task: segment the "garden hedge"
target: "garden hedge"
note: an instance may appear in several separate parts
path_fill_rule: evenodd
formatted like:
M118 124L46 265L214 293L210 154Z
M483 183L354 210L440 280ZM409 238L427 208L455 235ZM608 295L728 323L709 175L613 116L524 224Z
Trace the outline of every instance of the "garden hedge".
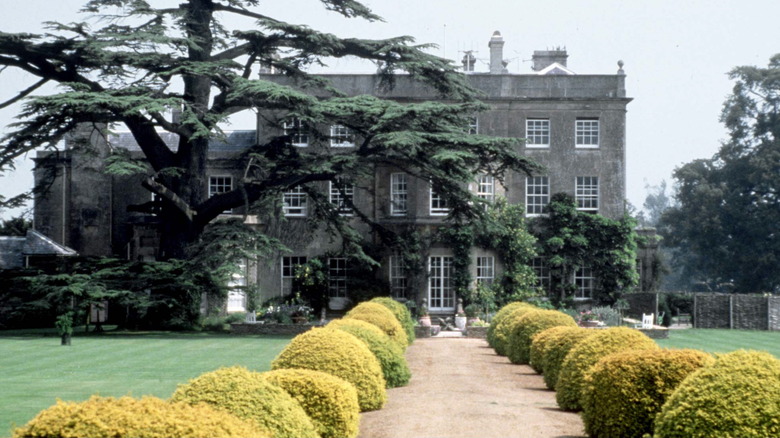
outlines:
M583 411L582 416L587 434L592 437L607 437L640 438L646 434L652 435L654 418L668 398L679 384L691 373L714 362L714 358L709 354L696 350L687 349L683 350L628 351L608 355L597 362L588 372L585 377L585 388L582 399Z
M740 350L717 357L714 364L694 372L683 381L665 403L655 421L654 435L659 438L692 437L776 437L780 436L780 361L769 353Z
M498 310L491 320L490 325L487 330L487 341L490 346L495 349L495 330L498 324L514 310L520 307L526 306L530 306L530 304L522 302L516 301L518 302L512 302L507 304Z
M385 306L393 313L401 324L405 331L408 339L408 344L412 344L415 339L415 322L407 306L390 297L376 297L371 300L371 302L375 302Z
M185 438L218 437L271 437L271 435L251 421L243 420L228 413L204 404L193 406L186 403L172 403L153 397L144 397L139 400L129 397L118 398L93 396L85 402L67 402L59 400L52 406L40 412L27 424L14 430L13 436L17 438L29 437L66 438L90 437L95 438L135 438L139 437L160 438L180 437Z
M506 356L508 352L508 348L509 336L514 325L518 319L527 313L533 311L538 310L538 308L528 304L517 306L508 313L502 316L497 323L495 320L491 322L491 328L495 323L495 328L493 331L493 343L492 345L497 354L501 356Z
M375 325L385 332L388 336L396 342L405 350L408 345L408 338L404 329L399 321L390 309L383 305L375 302L364 302L359 304L352 309L345 315L345 319L355 319L364 321Z
M506 353L511 362L517 364L528 364L530 361L530 356L531 344L533 335L549 328L560 326L577 327L577 324L572 317L562 312L555 310L544 310L540 309L528 312L518 318L515 323L511 323L507 343Z
M262 373L263 377L271 383L283 389L295 399L309 416L317 431L322 438L353 438L358 435L359 427L359 408L357 392L353 385L340 378L324 372L302 369L279 369Z
M563 362L556 387L556 399L560 408L571 411L577 411L582 409L582 394L584 390L584 378L589 368L602 358L610 354L628 350L655 350L659 349L658 345L651 339L641 332L635 329L624 327L614 327L606 329L596 329L594 334L580 341L570 350Z
M544 356L548 345L559 331L565 328L571 328L566 326L554 326L556 327L549 328L533 335L531 342L530 357L529 364L537 373L542 374L544 371Z
M285 368L300 368L326 372L341 378L353 384L357 391L361 411L379 410L385 404L387 397L385 388L386 384L379 361L362 341L350 334L338 329L325 327L312 329L295 337L291 341L272 362L271 366L273 370Z
M327 327L339 329L351 334L364 342L369 349L379 361L388 388L398 387L407 385L411 377L411 373L402 348L375 325L358 319L337 319L329 323Z
M244 419L252 420L278 438L298 438L319 436L311 420L297 401L281 388L270 383L259 373L237 366L236 366L205 373L184 384L178 386L170 401L185 402L191 404L205 403Z
M549 331L556 331L548 335L549 339L544 350L542 361L543 367L543 377L547 388L555 390L556 388L562 365L570 350L580 342L590 336L595 334L597 330L591 330L580 327L555 327L542 333Z

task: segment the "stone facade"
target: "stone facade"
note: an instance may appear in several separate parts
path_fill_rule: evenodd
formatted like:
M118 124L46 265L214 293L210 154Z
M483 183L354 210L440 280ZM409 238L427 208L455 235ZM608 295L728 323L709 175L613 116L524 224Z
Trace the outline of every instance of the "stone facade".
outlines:
M505 196L510 203L528 204L533 189L547 197L559 191L578 197L584 209L612 218L624 215L626 135L626 110L631 99L626 94L622 62L617 74L579 75L568 69L565 50L534 51L534 69L526 74L510 74L502 60L503 40L498 32L490 39L491 63L489 72L482 73L466 68L466 79L480 92L490 109L478 115L473 130L485 135L528 139L518 150L546 168L532 180L515 173L508 175L503 186L496 181L483 181L493 196ZM158 240L154 216L130 211L129 206L151 201L150 193L140 186L141 177L108 176L102 172L104 154L85 154L71 146L61 154L39 154L35 175L40 182L55 170L49 191L35 199L35 228L84 255L117 255L134 259L155 259ZM262 224L266 233L281 240L293 252L273 254L261 263L248 265L247 278L258 285L264 300L290 291L290 272L296 263L339 250L340 242L321 233L312 235L305 213L298 211L280 220L249 215L249 223ZM394 214L390 206L395 174L403 173L400 169L380 165L374 175L356 186L352 202L374 220L389 227L434 228L443 224L445 216L433 210L429 182L407 174L402 178L408 206L404 215ZM282 134L282 114L260 112L257 131L235 131L211 147L210 168L206 180L221 183L240 181L242 174L235 157L248 146ZM323 75L338 89L350 96L368 94L404 103L436 100L439 96L431 89L400 74L392 91L383 89L376 74ZM430 295L431 275L407 276L393 267L389 252L383 260L378 282L388 283L396 296L417 301L427 298L432 312L453 312L456 300L453 290L443 290L444 301ZM491 251L473 248L471 275L499 275L501 263ZM430 266L438 262L445 269L452 250L434 243L423 256ZM140 157L140 150L128 134L120 134L110 139L113 147L121 147ZM349 268L336 255L327 261L331 278L349 274ZM86 131L72 135L71 144L86 140L105 147L105 140ZM333 308L342 306L340 295L347 294L336 281L332 282ZM288 84L284 76L262 75L267 80ZM368 227L356 223L357 230L372 241ZM320 193L329 193L328 182L316 185ZM177 143L173 135L163 138L173 148ZM435 280L447 283L446 272ZM241 207L229 213L243 215ZM474 191L483 187L475 180Z

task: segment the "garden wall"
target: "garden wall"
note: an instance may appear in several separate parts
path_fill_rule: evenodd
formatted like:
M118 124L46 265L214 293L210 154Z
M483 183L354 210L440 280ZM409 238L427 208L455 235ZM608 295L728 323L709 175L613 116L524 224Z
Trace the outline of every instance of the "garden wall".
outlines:
M699 328L727 328L753 330L780 330L780 297L775 296L730 294L699 293L694 296L694 327Z

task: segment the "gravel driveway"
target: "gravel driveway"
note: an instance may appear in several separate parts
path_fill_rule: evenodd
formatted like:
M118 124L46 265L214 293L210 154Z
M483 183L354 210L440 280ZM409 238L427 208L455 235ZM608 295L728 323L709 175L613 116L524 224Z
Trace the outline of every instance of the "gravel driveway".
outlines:
M429 338L416 340L408 349L406 356L413 374L409 386L388 390L389 401L382 410L361 414L360 438L481 437L541 437L546 438L585 437L582 421L578 414L561 411L556 405L554 392L546 389L542 377L526 365L513 365L504 357L497 356L484 340L467 338Z

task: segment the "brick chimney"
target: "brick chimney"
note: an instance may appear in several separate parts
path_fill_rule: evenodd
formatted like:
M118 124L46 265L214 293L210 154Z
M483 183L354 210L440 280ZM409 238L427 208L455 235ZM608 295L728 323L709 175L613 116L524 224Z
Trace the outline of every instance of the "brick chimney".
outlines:
M558 63L566 68L568 55L566 50L558 48L554 50L534 51L533 56L533 70L538 71L542 70L550 65L554 63Z
M490 51L490 74L497 74L508 73L503 63L503 51L504 41L499 31L495 31L492 36L488 44Z

